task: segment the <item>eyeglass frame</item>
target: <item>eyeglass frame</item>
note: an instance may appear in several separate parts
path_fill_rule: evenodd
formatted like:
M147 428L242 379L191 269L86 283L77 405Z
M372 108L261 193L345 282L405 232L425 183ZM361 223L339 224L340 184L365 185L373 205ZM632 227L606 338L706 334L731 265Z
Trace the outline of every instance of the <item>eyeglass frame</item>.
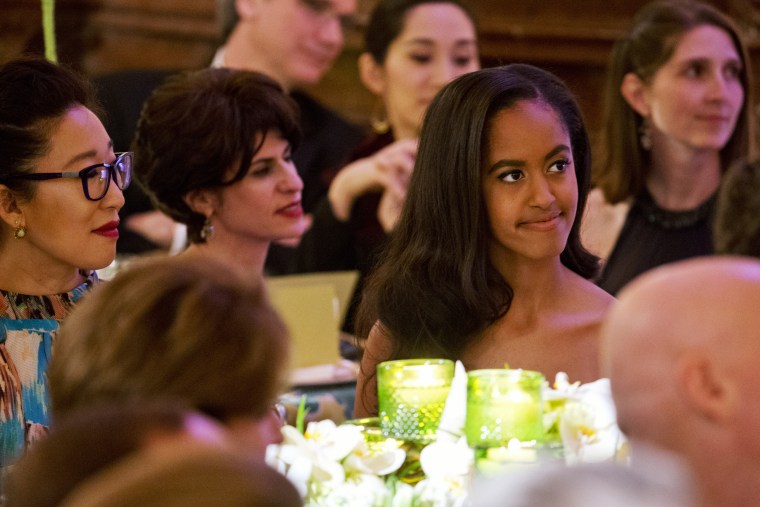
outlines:
M113 180L120 190L125 190L130 185L132 178L132 164L133 152L125 152L115 153L116 158L113 163L100 163L89 166L79 171L35 173L23 174L13 176L9 179L16 179L38 181L43 181L64 178L78 178L81 180L84 194L86 199L95 202L104 199ZM89 192L87 172L103 167L107 170L107 176L108 180L102 195L96 198L91 197ZM129 160L129 168L127 177L125 179L126 183L120 187L116 177L117 165L126 158Z

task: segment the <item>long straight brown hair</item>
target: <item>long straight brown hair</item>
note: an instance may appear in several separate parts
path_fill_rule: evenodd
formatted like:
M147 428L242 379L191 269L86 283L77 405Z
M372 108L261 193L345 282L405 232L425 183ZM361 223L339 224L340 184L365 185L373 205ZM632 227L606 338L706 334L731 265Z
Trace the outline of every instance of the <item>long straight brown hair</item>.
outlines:
M754 96L750 58L739 28L730 18L712 6L701 2L684 0L659 0L649 4L638 12L628 33L616 42L612 50L605 89L605 110L597 161L593 173L593 183L602 190L608 202L616 203L638 194L643 188L650 162L649 153L640 146L639 133L643 120L623 98L619 88L625 75L633 72L646 83L650 83L654 75L671 57L682 35L698 26L711 25L725 31L730 37L742 61L740 80L746 96L734 132L720 154L723 171L737 158L753 157L757 154L754 122L750 108Z

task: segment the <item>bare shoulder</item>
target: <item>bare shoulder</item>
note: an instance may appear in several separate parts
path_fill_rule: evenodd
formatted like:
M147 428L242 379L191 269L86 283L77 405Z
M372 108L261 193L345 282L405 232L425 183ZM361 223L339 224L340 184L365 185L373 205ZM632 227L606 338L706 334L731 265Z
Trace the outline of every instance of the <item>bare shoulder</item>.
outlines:
M615 301L614 297L590 281L572 272L568 285L568 301L579 310L601 315L600 316L604 315L611 305Z
M377 415L377 386L375 373L377 365L390 357L392 350L392 342L381 323L376 321L365 342L358 376L355 396L354 417L369 417Z
M601 325L615 299L602 289L583 277L573 273L565 295L561 298L566 306L554 323L557 334L551 345L562 359L556 362L552 375L559 371L566 371L573 379L585 382L596 380L600 374L598 361Z
M365 344L364 357L369 356L377 362L381 362L386 358L390 356L392 346L390 337L382 324L378 321L373 325Z
M631 204L627 201L611 205L606 199L602 191L597 188L589 192L581 225L581 239L584 246L595 255L599 256L602 260L606 260L612 250L621 230Z

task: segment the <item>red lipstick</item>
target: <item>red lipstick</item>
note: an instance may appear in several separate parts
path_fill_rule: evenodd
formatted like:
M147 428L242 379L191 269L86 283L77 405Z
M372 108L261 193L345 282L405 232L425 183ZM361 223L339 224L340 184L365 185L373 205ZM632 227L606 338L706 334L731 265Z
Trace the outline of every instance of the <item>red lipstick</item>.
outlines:
M119 234L118 230L119 220L114 220L116 221L111 221L92 231L92 232L108 238L118 238Z
M290 218L301 218L303 215L303 210L301 206L301 202L298 201L278 210L278 213Z

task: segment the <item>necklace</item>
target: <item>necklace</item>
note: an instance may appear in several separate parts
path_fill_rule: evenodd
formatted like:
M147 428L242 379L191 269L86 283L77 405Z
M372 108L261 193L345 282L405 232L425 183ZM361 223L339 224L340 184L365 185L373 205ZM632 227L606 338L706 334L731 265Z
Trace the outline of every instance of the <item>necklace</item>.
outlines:
M712 212L717 196L717 192L704 202L695 208L688 210L676 211L663 209L656 204L648 191L644 189L635 200L633 207L644 217L647 222L661 227L665 229L680 229L692 226L706 219Z

